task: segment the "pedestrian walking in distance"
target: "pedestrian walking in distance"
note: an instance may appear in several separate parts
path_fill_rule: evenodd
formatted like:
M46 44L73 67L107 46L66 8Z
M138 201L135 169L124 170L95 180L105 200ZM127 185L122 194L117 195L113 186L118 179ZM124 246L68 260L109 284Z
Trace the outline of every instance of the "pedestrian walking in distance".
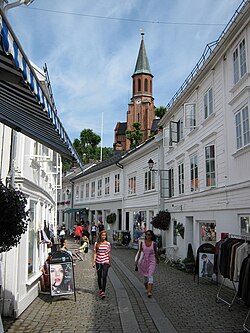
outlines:
M103 300L105 297L106 284L107 282L108 270L111 264L110 259L110 254L111 246L109 242L107 240L107 232L104 230L99 233L97 240L94 245L93 264L93 268L96 268L97 272L98 283L99 291L99 295Z
M143 258L139 266L139 272L144 278L144 284L148 297L151 298L152 296L152 292L154 280L153 275L156 269L156 262L157 264L159 260L158 258L158 254L155 241L155 236L153 232L154 231L148 230L145 233L145 240L141 242L138 256L135 265L138 266L138 264L142 251L143 253Z

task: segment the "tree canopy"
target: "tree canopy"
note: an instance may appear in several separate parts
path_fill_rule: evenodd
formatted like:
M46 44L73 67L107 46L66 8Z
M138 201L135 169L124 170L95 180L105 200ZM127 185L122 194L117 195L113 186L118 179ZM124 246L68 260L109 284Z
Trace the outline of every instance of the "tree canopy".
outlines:
M157 117L161 119L165 114L167 112L167 108L163 106L161 106L159 107L154 109L154 112Z
M105 160L112 156L114 152L113 148L107 147L101 147L97 145L99 145L101 141L101 137L97 134L94 133L92 129L83 129L80 134L79 138L74 139L73 144L74 147L79 157L83 163L84 164L91 163L89 162L96 161L100 161L101 155L101 148L102 150L102 160ZM72 162L64 158L62 159L63 163L63 171L67 171L68 170L73 166Z
M138 122L134 122L132 126L133 126L134 130L131 131L127 130L126 133L126 137L130 142L130 148L134 148L140 144L143 134L140 129L141 129L141 124Z

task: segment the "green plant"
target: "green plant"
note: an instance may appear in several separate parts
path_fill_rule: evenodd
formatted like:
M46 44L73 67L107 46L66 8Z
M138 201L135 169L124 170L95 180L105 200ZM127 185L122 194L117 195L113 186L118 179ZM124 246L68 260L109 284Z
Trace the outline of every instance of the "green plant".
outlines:
M159 211L159 213L154 217L153 218L151 223L155 229L156 228L162 230L168 230L170 225L171 217L170 213L167 211Z
M177 236L181 236L183 240L184 238L184 236L185 228L182 223L178 222L175 229L176 229L176 232Z
M111 224L115 222L116 220L116 214L114 213L110 213L112 214L107 215L106 220L108 224Z
M9 251L13 247L18 245L20 241L22 234L26 233L28 222L30 221L29 217L29 213L26 209L27 199L21 191L17 191L13 188L4 186L1 180L0 182L0 205L1 209L0 222L0 253L2 252Z

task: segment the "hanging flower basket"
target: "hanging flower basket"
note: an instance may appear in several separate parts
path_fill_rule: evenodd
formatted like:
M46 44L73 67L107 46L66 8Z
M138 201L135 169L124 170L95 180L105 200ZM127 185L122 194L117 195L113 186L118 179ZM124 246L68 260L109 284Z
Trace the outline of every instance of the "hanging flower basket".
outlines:
M26 209L27 200L24 195L21 191L17 191L13 188L4 186L4 185L0 180L0 205L1 209L0 220L0 253L8 251L13 247L18 245L20 241L22 234L26 233L28 222L30 221L29 217L29 213Z
M110 213L112 214L107 215L106 220L108 224L111 224L115 222L116 220L116 214L114 213Z
M151 223L155 229L156 228L162 230L168 230L170 225L171 217L170 213L167 211L159 211L159 212L153 219Z

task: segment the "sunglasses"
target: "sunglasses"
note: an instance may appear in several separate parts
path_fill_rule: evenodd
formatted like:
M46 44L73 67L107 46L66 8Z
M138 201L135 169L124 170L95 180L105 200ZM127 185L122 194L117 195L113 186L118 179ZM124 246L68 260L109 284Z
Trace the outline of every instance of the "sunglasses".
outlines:
M146 235L151 236L151 234L150 233L146 233Z

